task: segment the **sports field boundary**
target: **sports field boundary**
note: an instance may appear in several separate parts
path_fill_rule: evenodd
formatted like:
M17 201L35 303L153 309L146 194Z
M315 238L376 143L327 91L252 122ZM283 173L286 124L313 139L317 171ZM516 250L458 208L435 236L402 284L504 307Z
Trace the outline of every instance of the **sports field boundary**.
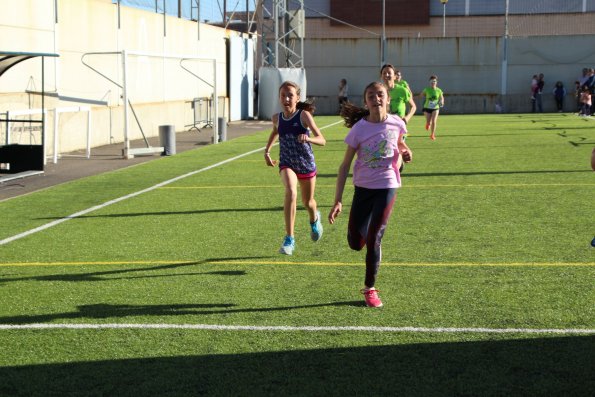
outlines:
M119 329L162 330L177 330L181 329L194 330L225 331L285 332L340 332L344 331L353 332L394 333L468 333L491 334L595 334L595 329L578 329L574 328L566 329L557 328L547 329L517 328L503 328L439 327L432 328L426 327L385 327L363 326L271 326L237 325L197 324L186 324L116 323L94 324L90 323L84 324L34 323L32 324L0 324L0 330L53 330L57 329L68 330L100 329L115 330Z
M203 168L189 172L159 183L142 190L111 200L75 213L65 217L40 226L10 237L0 240L0 246L5 245L9 243L55 226L72 219L74 219L95 211L140 195L152 191L193 175L204 172L258 152L264 150L264 146L227 159ZM319 128L322 130L344 122L340 120Z

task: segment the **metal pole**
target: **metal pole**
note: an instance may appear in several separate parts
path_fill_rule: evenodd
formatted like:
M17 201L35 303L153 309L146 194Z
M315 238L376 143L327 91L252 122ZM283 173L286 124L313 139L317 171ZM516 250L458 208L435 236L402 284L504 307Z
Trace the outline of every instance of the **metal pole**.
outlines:
M446 2L443 2L443 37L445 37L445 14Z
M245 5L246 3L246 14L245 12L246 18L246 33L249 34L250 32L250 23L249 4L249 0L246 0Z
M303 34L299 39L301 43L300 46L301 66L302 70L303 69L305 68L304 59L304 39ZM304 1L302 0L300 9L301 7L302 14L304 17L304 19L299 22L303 25L304 33L305 31L305 19Z
M508 61L507 57L508 45L508 34L509 36L508 27L509 0L506 0L505 19L504 33L503 42L503 50L501 72L501 94L506 96L507 92L507 65Z
M199 0L196 0L197 8L197 40L201 41L200 40L200 4Z
M129 131L129 115L128 110L129 102L128 104L127 85L127 55L126 50L121 51L122 61L123 76L122 85L122 96L124 108L124 131L125 147L123 155L124 158L128 159L129 152L130 148Z
M279 47L278 43L279 41L279 8L280 6L278 0L277 0L275 6L274 4L273 14L275 30L275 37L274 56L275 68L279 68L279 63L278 59Z
M218 103L217 88L218 90L217 83L217 63L216 59L213 59L213 82L214 80L213 87L213 112L212 119L213 127L212 125L213 131L213 144L217 144L219 139L218 132L218 120L219 114Z
M385 21L386 13L385 0L383 0L382 3L382 27L381 48L381 67L386 63L385 60L385 54L386 54L385 50L386 42Z
M45 130L45 72L45 57L42 55L41 60L42 67L41 70L41 101L42 105L41 106L42 119L41 138L42 151L43 161L43 165L47 164L46 163L46 146L45 141L46 143Z

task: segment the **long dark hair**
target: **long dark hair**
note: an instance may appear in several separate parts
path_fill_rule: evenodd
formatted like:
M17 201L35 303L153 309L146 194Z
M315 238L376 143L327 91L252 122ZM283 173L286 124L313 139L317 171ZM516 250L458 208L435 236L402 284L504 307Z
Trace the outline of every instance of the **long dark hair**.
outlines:
M316 108L312 99L306 99L306 101L298 101L296 105L297 109L305 110L313 114ZM292 81L284 81L279 88L279 93L283 87L293 87L300 98L301 90L298 84Z
M350 128L363 118L367 117L370 113L367 108L358 106L348 101L341 106L340 116L343 118L345 127ZM375 87L382 87L386 90L388 95L388 91L383 83L376 81L367 85L364 91L363 96L363 100L365 103L366 93L370 88Z

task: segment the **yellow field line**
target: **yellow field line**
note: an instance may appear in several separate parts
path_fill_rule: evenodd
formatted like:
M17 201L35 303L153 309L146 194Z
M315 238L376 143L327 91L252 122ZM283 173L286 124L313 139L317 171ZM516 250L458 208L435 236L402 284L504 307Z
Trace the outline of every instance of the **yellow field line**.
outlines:
M258 189L263 188L283 188L283 185L280 183L275 185L253 185L233 186L229 185L213 186L192 186L170 187L164 187L159 189L249 189L254 188ZM317 183L316 187L318 188L335 187L335 185L318 185Z
M0 267L21 266L79 266L132 265L158 265L191 264L196 263L197 265L204 264L216 265L220 264L233 265L284 265L307 266L363 266L363 263L335 262L303 262L281 261L244 261L234 260L208 261L204 262L198 261L178 260L160 261L76 261L68 262L64 261L52 262L10 262L0 263ZM393 262L383 262L380 266L399 267L508 267L512 266L563 267L572 267L576 266L587 267L595 266L595 262L522 262L500 263L476 263L422 262L401 263Z

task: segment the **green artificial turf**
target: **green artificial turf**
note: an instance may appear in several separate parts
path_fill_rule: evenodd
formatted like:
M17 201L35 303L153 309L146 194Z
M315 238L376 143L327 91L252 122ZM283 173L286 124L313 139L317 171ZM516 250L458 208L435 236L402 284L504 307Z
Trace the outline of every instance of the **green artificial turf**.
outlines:
M383 261L377 281L384 308L366 309L359 290L363 285L365 252L350 251L345 237L352 190L350 178L344 196L344 212L334 226L325 221L323 238L317 243L310 241L307 213L298 205L295 254L289 257L276 253L283 239L283 189L276 169L266 167L261 151L269 135L266 131L0 202L0 241L40 227L39 231L0 245L0 327L0 395L357 395L364 394L442 396L463 395L591 395L595 388L595 336L570 331L595 329L595 251L589 244L594 235L595 174L588 165L595 137L593 120L562 114L440 116L436 142L429 139L420 116L411 121L407 141L415 156L405 167L402 187L383 241ZM315 118L327 139L327 147L314 147L319 171L315 198L325 219L332 205L336 172L344 154L346 130L334 116ZM171 327L175 325L250 326L252 330L173 328L110 329L109 324ZM17 329L34 324L104 324L103 329ZM359 329L309 330L303 327L378 327L367 331ZM379 327L410 327L415 330L379 332ZM85 214L63 221L81 210ZM186 177L155 187L182 175ZM497 333L508 328L519 332Z

